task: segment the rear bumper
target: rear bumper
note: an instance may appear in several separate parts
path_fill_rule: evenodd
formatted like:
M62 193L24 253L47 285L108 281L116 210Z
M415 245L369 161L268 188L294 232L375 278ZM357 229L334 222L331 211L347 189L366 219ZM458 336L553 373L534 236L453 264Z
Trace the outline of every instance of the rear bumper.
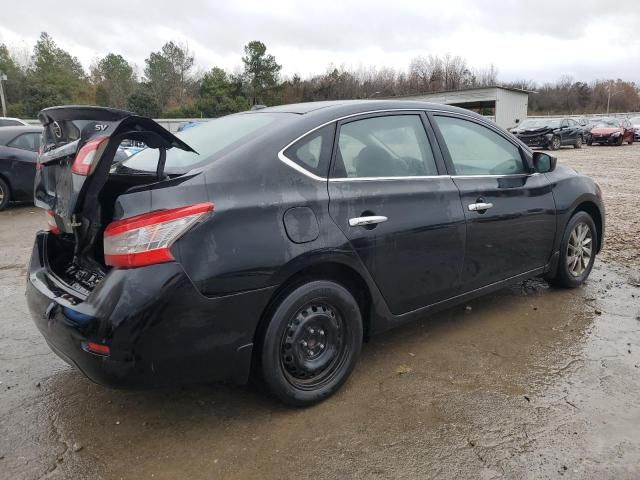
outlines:
M179 264L169 263L128 270L113 269L86 299L63 283L50 269L47 258L48 233L40 232L36 237L30 265L26 291L27 302L35 324L54 352L95 382L118 387L133 387L219 380L228 380L240 383L246 382L250 368L254 333L261 315L275 287L212 298L203 296L191 282ZM85 350L84 345L90 341L110 346L109 356L96 355Z

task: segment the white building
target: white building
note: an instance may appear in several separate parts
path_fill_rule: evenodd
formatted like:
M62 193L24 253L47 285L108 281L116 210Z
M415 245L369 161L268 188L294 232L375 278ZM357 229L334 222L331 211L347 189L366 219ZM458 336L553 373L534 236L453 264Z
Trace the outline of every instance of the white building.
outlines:
M510 128L521 122L527 118L528 100L529 91L500 87L483 87L463 90L430 93L418 95L395 97L410 100L416 100L449 105L470 109L476 111L488 108L493 109L493 114L489 116L500 126L504 128Z

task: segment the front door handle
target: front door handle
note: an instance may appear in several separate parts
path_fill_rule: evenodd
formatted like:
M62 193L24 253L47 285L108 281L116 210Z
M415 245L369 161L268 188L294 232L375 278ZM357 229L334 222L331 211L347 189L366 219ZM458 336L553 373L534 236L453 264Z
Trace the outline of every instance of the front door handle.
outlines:
M366 216L362 217L355 217L349 219L349 224L351 227L360 226L373 225L385 222L389 219L385 216Z
M493 203L488 203L481 202L477 203L469 204L468 207L469 211L484 211L493 207Z

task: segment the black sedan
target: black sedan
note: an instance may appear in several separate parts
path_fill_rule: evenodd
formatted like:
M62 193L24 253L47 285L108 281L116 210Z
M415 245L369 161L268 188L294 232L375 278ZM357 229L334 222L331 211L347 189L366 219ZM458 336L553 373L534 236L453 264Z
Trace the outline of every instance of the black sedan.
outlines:
M11 200L20 201L32 201L37 154L40 142L42 127L38 126L11 126L0 128L0 211L4 209Z
M37 204L48 211L50 230L37 233L28 275L27 299L34 321L53 350L96 382L117 386L153 385L174 382L221 380L245 382L251 373L257 374L276 397L291 405L310 405L331 395L344 383L355 366L364 338L528 277L543 276L559 286L576 287L587 279L604 237L604 212L600 189L594 181L560 165L549 154L531 151L514 137L477 114L456 108L419 102L379 101L324 102L279 106L224 117L173 135L151 120L122 111L92 107L59 107L41 111L40 118L46 129L35 193ZM113 161L118 144L125 139L143 142L149 147L123 161Z
M585 142L583 127L575 120L571 118L538 118L536 119L528 119L524 121L515 128L511 129L511 133L515 135L524 143L530 147L540 147L544 149L556 150L563 146L572 146L580 149Z

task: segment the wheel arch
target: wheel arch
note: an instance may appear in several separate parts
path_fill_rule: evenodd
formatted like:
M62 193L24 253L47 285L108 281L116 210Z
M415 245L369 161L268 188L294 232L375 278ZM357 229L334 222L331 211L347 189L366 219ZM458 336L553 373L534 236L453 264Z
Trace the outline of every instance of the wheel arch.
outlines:
M11 196L13 192L11 183L8 177L5 173L1 172L0 173L0 179L1 179L7 184L9 191L9 192Z
M587 200L588 201L583 201L576 206L572 212L569 218L570 219L578 212L582 211L590 215L594 222L596 226L597 234L597 248L596 252L600 252L603 242L604 231L603 228L603 217L599 207L594 202Z
M2 172L0 172L0 179L4 181L4 182L7 186L8 190L8 194L9 200L10 202L13 198L13 189L8 177Z
M348 289L354 297L360 308L363 325L363 334L365 338L369 335L371 327L372 299L372 293L366 281L357 269L343 261L332 259L328 260L307 264L295 270L290 270L286 276L272 295L263 311L253 337L254 349L254 361L259 358L260 340L269 323L271 314L273 310L287 293L296 287L312 280L329 280L339 284Z

